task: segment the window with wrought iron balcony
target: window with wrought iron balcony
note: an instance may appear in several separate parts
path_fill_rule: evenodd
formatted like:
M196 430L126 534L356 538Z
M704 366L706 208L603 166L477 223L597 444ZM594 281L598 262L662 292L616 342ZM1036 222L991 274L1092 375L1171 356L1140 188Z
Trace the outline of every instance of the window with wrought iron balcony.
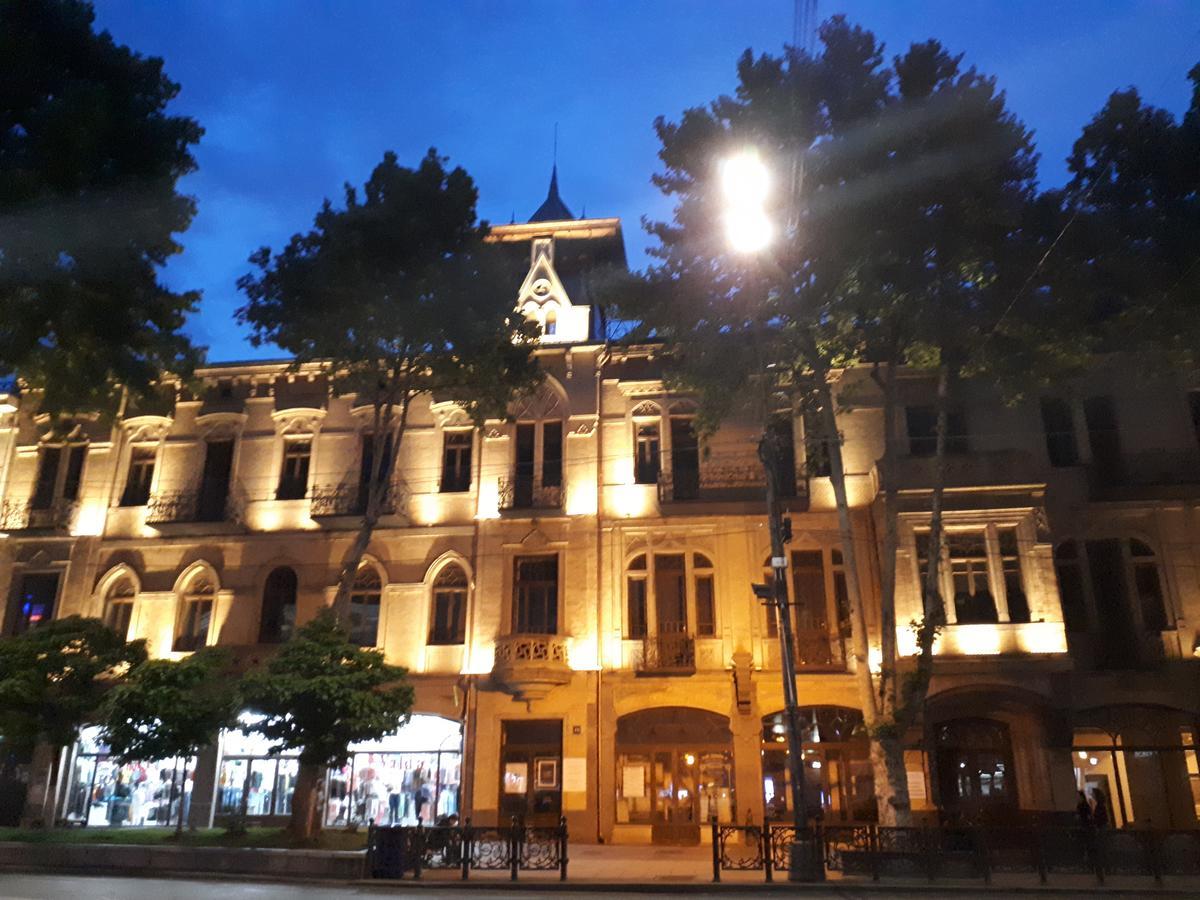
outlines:
M559 558L556 553L513 558L511 632L497 637L494 652L493 680L505 690L523 699L536 699L544 696L556 686L568 683L570 679L566 640L559 632Z

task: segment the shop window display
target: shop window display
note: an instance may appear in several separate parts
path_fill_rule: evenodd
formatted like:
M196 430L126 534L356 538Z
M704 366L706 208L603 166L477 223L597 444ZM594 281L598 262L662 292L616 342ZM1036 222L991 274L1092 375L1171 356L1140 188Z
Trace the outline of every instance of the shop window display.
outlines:
M284 816L291 814L292 798L299 767L296 753L272 754L270 742L259 734L236 729L222 733L222 754L217 783L216 816L244 815L251 817ZM244 726L252 726L259 717L245 712L239 719Z
M195 771L195 758L132 762L123 765L111 757L109 747L101 741L100 727L90 727L82 731L71 761L69 784L64 800L63 817L71 823L95 827L110 826L175 826L182 814L185 822L189 811Z
M377 741L351 745L347 765L329 771L325 822L327 826L381 824L416 825L419 821L429 826L458 816L460 799L462 732L459 723L436 716L414 715L409 722L395 733Z

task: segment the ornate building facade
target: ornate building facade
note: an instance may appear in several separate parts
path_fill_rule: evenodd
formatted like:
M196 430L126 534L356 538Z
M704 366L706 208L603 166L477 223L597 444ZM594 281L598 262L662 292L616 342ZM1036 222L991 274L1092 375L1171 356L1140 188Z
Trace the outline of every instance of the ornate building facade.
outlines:
M469 815L476 822L567 817L572 835L603 841L699 840L708 817L741 822L787 812L786 759L776 624L750 591L770 560L755 431L732 420L701 448L690 399L664 390L655 347L610 343L588 293L588 271L625 260L619 220L571 218L556 186L531 222L495 227L492 237L529 255L516 306L544 328L538 357L548 377L538 393L479 430L453 405L424 402L409 415L389 506L363 563L352 599L354 638L407 668L417 691L413 720L384 742L355 748L350 765L329 774L326 824ZM1114 369L1017 408L968 387L952 419L944 546L928 546L932 385L918 375L903 375L904 416L887 423L866 372L844 371L837 387L855 398L839 415L864 589L878 597L882 437L889 428L910 450L895 468L903 510L897 597L900 646L911 646L920 570L930 551L942 554L947 612L928 703L905 756L914 807L933 815L1071 815L1079 790L1100 789L1115 824L1194 827L1197 819L1198 628L1200 624L1200 398L1173 381L1136 381ZM0 404L0 572L7 635L71 613L101 617L166 658L212 644L231 647L246 666L260 660L331 598L339 562L357 527L368 411L331 392L320 371L264 362L214 365L199 371L197 392L173 386L110 423L86 419L65 439L49 439L36 415L13 397ZM872 783L844 621L845 572L829 478L796 417L786 490L794 537L789 546L808 799L828 821L858 821L873 815ZM67 758L58 815L91 824L208 823L236 813L266 819L287 814L297 764L235 731L198 759L116 766L91 730Z

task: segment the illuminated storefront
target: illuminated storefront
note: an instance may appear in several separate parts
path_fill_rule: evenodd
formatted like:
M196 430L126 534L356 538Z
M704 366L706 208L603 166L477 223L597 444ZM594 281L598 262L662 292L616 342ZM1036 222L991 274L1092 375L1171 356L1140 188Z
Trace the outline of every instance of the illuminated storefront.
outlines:
M255 818L290 815L292 798L299 767L297 754L270 754L270 741L257 733L232 730L221 733L221 759L217 779L215 810L217 817L241 815ZM243 724L252 725L257 717L244 713L241 718Z
M873 774L869 758L869 747L859 710L833 706L801 708L799 714L804 760L804 799L811 813L829 822L870 821L876 818ZM784 713L780 712L763 717L762 764L764 810L768 818L783 819L790 817L790 782Z
M175 826L181 814L186 822L194 785L195 759L172 759L122 764L111 758L109 747L101 741L101 728L89 727L82 730L70 761L68 787L63 801L62 816L67 822L90 826Z
M350 759L346 765L330 771L327 786L326 826L365 825L370 823L415 825L419 821L430 824L458 815L461 801L462 729L460 723L437 716L413 715L410 721L395 733L378 741L355 744L350 747Z

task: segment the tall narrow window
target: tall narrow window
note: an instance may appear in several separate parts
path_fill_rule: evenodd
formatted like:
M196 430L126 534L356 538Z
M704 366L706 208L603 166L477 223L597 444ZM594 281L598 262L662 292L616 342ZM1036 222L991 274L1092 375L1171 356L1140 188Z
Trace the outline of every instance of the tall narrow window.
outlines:
M264 586L259 636L259 643L282 643L290 638L295 625L297 594L297 575L291 567L278 567L269 574Z
M516 428L514 485L513 483L513 507L518 508L528 508L533 506L534 487L536 430L534 423L519 423Z
M449 431L444 433L443 442L443 460L440 490L444 493L469 491L471 484L471 464L473 441L473 431Z
M1066 467L1078 465L1079 458L1071 406L1067 401L1058 398L1045 397L1041 398L1041 415L1049 460L1053 467Z
M1195 437L1200 444L1200 390L1193 390L1188 392L1188 397L1189 409Z
M711 637L716 635L716 616L713 566L711 560L703 554L696 552L693 556L693 579L695 587L696 629L697 636Z
M1096 476L1103 485L1116 485L1124 482L1124 467L1115 404L1110 396L1099 396L1088 399L1085 403L1084 409L1090 445Z
M542 487L561 487L563 470L563 426L561 421L543 422L542 457Z
M132 613L136 591L134 584L129 577L122 575L108 589L105 600L104 619L105 625L115 632L123 639L127 640L132 619Z
M450 645L463 644L465 637L465 625L468 584L467 576L461 567L455 564L449 564L439 572L433 588L431 625L428 643L432 645Z
M207 441L205 447L205 455L196 510L196 520L202 522L215 522L222 521L226 515L233 461L234 441L229 439Z
M215 595L215 586L205 573L199 572L190 578L179 597L179 606L173 650L179 652L188 652L197 650L207 645L210 631Z
M376 570L371 565L363 565L358 572L351 590L350 605L350 639L352 643L364 647L376 647L378 643L378 629L380 617L382 582Z
M1073 633L1088 631L1088 617L1083 570L1076 543L1071 540L1059 545L1055 551L1055 566L1065 627L1067 631Z
M151 446L134 446L131 450L129 467L124 491L121 498L120 506L145 506L149 500L156 460L156 449Z
M1021 623L1030 622L1030 613L1027 596L1023 585L1018 540L1015 528L1003 528L998 531L1001 566L1010 621Z
M557 330L557 318L556 313L552 310L547 312L545 319L544 334L548 336L552 336L556 334Z
M312 447L311 438L288 438L284 440L282 465L279 484L277 490L277 500L292 500L301 499L307 494Z
M31 507L35 510L42 510L49 509L54 501L60 461L62 454L62 448L58 447L44 446L41 450L35 487L32 498Z
M1141 611L1144 630L1152 632L1170 630L1174 629L1174 624L1169 622L1158 569L1153 550L1143 542L1136 540L1129 540L1130 565L1132 570L1133 585Z
M829 477L831 473L830 451L828 439L823 436L819 411L806 407L803 412L802 419L804 426L805 456L805 469L808 477Z
M519 557L514 560L514 613L513 617L514 633L523 634L556 634L558 630L558 555L546 556Z
M374 466L374 455L375 439L373 434L368 432L363 434L361 441L359 484L356 504L353 510L354 515L362 515L366 509L370 491L372 473ZM383 457L380 464L379 471L381 478L391 464L391 459L393 452L393 434L388 434L385 438L383 444Z
M947 540L957 622L961 624L994 623L998 620L995 603L988 584L988 558L985 538L982 532L950 533Z
M828 621L828 612L823 551L819 550L792 551L791 558L792 591L791 606L794 612L794 637L796 645L796 663L800 666L830 666L833 661L831 637Z
M673 499L678 500L694 499L699 496L700 480L699 445L691 418L672 418L670 422L671 428L671 450Z
M659 425L654 423L635 424L635 482L639 484L654 484L658 483L661 462Z
M22 576L10 615L9 633L13 635L19 635L53 618L57 597L59 581L59 573L30 573Z
M87 452L87 444L74 444L68 446L67 451L66 470L64 474L61 496L64 500L73 501L78 500L82 479L82 473Z
M634 558L628 567L627 580L627 599L628 607L625 638L639 639L647 637L647 557L643 554Z
M932 456L936 455L937 437L937 413L932 405L906 406L906 421L909 440L909 450L911 456ZM947 417L945 451L947 455L961 455L969 452L966 423L962 410L948 410Z
M775 457L774 462L777 491L778 495L785 498L795 497L797 492L795 442L793 420L789 413L773 416L768 426L771 439L775 448Z

